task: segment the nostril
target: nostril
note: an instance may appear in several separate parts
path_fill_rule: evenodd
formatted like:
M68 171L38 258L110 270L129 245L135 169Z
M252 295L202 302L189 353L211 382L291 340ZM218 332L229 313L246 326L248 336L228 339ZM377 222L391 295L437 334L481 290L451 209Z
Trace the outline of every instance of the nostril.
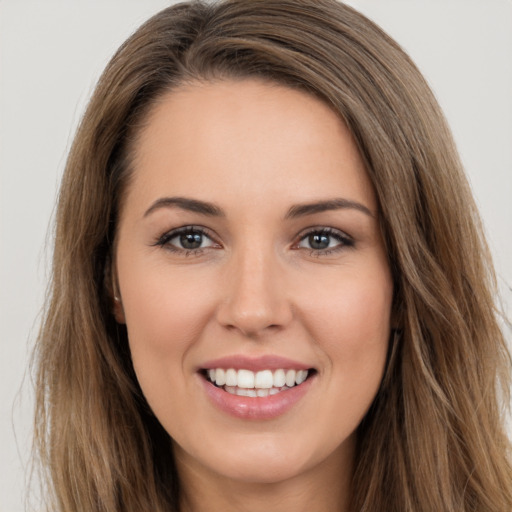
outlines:
M289 324L293 317L291 304L283 294L282 289L275 280L266 284L258 283L253 284L242 278L243 282L237 281L238 284L233 284L233 289L227 284L225 300L219 304L216 315L217 321L227 330L241 332L244 336L253 338L265 332L276 332Z

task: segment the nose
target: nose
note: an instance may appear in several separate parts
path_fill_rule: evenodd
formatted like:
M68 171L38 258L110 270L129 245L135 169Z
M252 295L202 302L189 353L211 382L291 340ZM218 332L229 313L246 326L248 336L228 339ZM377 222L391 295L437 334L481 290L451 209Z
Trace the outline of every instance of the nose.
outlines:
M218 322L225 328L238 331L247 337L259 337L268 332L281 330L289 324L293 317L292 305L287 298L287 290L282 268L273 252L253 251L249 249L234 255L229 264L224 290L222 295L223 299L218 307L217 316Z

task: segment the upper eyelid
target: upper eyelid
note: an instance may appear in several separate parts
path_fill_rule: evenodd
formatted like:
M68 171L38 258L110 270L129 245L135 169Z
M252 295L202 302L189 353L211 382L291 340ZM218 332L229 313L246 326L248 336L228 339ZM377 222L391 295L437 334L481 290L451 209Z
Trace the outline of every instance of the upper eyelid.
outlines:
M330 235L338 235L342 238L345 238L353 241L353 237L344 231L339 229L328 226L314 226L301 231L297 236L298 239L301 240L305 237L313 233L326 233Z
M341 250L355 247L355 239L342 230L326 226L322 227L313 227L301 232L297 237L291 247L292 250L305 250L318 257L341 251ZM310 235L315 233L323 233L333 238L337 239L339 243L334 247L320 249L316 249L305 247L300 247L300 244Z
M162 236L170 236L170 237L179 235L183 233L192 232L199 232L202 234L212 238L215 237L213 231L206 227L198 225L186 225L171 229L165 232Z
M193 225L186 225L171 229L167 231L157 238L155 245L163 242L167 242L173 238L187 232L192 232L196 231L209 238L213 242L217 244L222 245L219 241L219 237L210 229L204 226L192 224ZM337 236L341 239L345 239L352 242L354 241L353 237L344 231L330 226L325 226L320 225L316 226L311 226L300 231L294 238L293 246L295 245L313 233L325 233L331 236Z
M163 243L167 243L172 239L184 233L191 232L198 232L210 239L213 242L218 244L219 243L215 234L209 229L203 226L197 225L186 225L168 230L163 233L158 237L153 245L162 245Z

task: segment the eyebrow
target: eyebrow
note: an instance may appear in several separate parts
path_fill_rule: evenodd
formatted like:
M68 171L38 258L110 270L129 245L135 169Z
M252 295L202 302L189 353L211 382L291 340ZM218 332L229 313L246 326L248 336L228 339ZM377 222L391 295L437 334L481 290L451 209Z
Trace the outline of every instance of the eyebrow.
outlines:
M332 210L347 209L354 209L367 215L373 218L374 215L369 208L358 202L342 198L335 198L333 199L320 201L303 204L293 205L288 211L284 219L291 219L323 212Z
M165 197L157 200L148 208L144 214L144 217L146 217L155 210L162 208L168 208L177 207L181 209L201 214L202 215L216 217L222 217L226 215L224 213L220 208L213 204L208 202L182 197Z
M325 200L302 204L293 205L285 215L284 219L293 219L314 214L332 210L347 209L353 209L361 212L373 218L374 216L370 209L358 202L342 198L335 198L333 199ZM157 200L145 211L144 217L161 208L178 208L211 217L225 217L224 211L213 203L184 197L165 197Z

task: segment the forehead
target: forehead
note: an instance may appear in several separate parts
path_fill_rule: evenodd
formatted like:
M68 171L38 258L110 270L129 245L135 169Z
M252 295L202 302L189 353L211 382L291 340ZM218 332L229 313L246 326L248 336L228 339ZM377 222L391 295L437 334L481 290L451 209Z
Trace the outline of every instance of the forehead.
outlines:
M280 85L254 80L193 83L185 85L164 95L155 103L137 139L134 149L134 173L131 188L139 196L146 195L148 202L154 194L193 195L198 199L215 200L215 195L224 195L223 199L228 202L232 199L254 203L265 201L278 195L282 202L299 202L333 195L334 191L354 199L365 200L370 208L374 207L374 194L362 161L349 131L343 122L325 103L306 93Z

